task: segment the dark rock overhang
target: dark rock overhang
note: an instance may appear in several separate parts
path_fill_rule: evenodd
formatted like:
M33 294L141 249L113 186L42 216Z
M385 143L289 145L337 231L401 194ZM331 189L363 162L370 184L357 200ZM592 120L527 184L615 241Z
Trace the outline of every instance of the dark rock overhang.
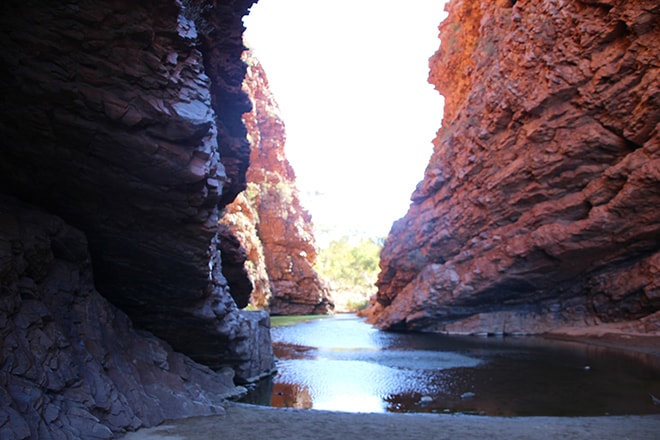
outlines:
M240 326L237 308L221 270L221 243L217 234L218 210L244 188L249 149L241 116L251 106L240 86L246 69L241 60L243 17L254 0L212 1L74 2L12 1L3 2L0 17L1 52L0 57L0 190L55 213L88 235L97 290L129 314L137 325L147 328L193 358L214 367L235 361L231 341Z

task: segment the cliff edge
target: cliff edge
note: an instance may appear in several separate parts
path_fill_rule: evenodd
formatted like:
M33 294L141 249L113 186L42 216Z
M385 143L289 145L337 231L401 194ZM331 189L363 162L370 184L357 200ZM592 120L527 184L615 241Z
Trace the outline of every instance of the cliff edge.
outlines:
M379 328L458 333L542 333L564 326L582 327L622 321L637 332L660 332L660 101L659 76L660 6L654 1L489 1L453 0L448 4L449 18L440 25L441 48L430 60L430 81L446 98L445 114L425 176L411 197L413 202L406 216L394 224L382 253L377 300L370 313Z

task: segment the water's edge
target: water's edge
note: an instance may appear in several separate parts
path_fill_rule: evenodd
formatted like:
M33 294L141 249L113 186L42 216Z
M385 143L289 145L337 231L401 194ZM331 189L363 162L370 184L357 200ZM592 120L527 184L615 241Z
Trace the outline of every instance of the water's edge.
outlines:
M613 349L611 340L602 337L569 342L557 340L562 336L538 337L486 337L388 333L377 331L354 315L341 315L272 329L275 352L279 359L277 376L256 385L243 401L267 406L359 412L409 412L454 413L503 416L596 416L620 414L656 414L659 408L653 405L651 395L660 395L660 357L653 353L654 346L646 344L647 351ZM622 340L626 349L633 346L629 340Z

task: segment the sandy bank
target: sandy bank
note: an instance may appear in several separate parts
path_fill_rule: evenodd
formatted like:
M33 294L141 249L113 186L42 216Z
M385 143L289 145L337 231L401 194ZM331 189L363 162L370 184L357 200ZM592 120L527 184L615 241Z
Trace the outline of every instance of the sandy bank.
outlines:
M272 440L285 439L307 440L396 439L545 439L652 440L660 439L660 415L573 418L537 417L511 418L429 414L362 414L307 410L282 409L235 403L227 405L225 416L200 417L170 421L158 427L140 430L126 435L125 440L191 440L214 439Z
M600 346L626 351L646 354L660 358L660 331L646 332L641 332L632 330L625 327L626 323L618 323L614 324L602 324L597 326L576 328L560 328L544 336L550 339L554 339Z

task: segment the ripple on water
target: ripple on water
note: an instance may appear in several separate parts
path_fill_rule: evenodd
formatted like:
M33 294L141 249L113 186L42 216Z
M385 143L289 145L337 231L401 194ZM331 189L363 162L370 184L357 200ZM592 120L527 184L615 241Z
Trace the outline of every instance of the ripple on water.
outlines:
M444 383L440 375L443 370L462 367L471 368L481 364L481 359L453 352L424 350L403 350L391 348L391 336L366 326L362 321L355 319L336 319L325 322L315 321L309 325L273 329L273 337L280 360L278 364L279 372L275 379L276 384L295 385L314 409L341 409L347 411L378 412L386 411L388 396L404 394L425 395L442 393Z
M278 406L363 412L408 411L480 413L494 415L574 415L641 414L658 412L649 399L649 394L660 395L660 364L657 358L646 358L581 344L568 344L533 338L485 338L416 334L388 333L375 330L359 318L339 316L272 330L274 347L279 360L279 372L252 401Z
M385 398L390 395L404 393L416 393L425 394L439 391L428 388L427 377L419 370L403 369L361 360L341 360L325 358L311 360L292 359L281 361L277 382L299 385L310 396L314 409L340 409L348 411L355 406L362 412L384 411L386 403ZM337 380L338 375L342 380Z
M342 350L319 350L318 355L319 356L337 360L360 360L366 362L377 364L391 368L417 370L431 370L435 371L461 367L477 367L482 361L479 359L457 353L449 352L424 351L420 350L414 351L390 350L381 350L368 351L362 350L349 352Z
M388 335L367 325L359 319L354 318L338 317L311 321L292 326L273 328L271 331L273 342L278 343L321 348L344 349L380 349L387 345Z

